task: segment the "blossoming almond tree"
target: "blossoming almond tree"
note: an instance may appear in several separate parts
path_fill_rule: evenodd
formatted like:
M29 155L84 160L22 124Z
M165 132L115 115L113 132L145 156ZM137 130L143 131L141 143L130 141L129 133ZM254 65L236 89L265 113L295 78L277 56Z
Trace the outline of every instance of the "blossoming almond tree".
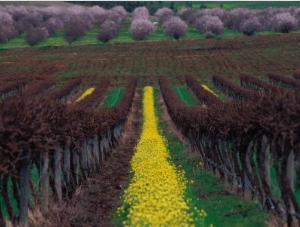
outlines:
M170 36L177 40L186 34L187 28L188 27L186 23L178 17L176 16L172 16L174 17L170 17L163 25L164 33L168 36Z
M146 19L136 19L134 20L133 20L130 27L130 31L134 39L139 40L143 40L147 38L155 29L155 27L153 24L153 23Z

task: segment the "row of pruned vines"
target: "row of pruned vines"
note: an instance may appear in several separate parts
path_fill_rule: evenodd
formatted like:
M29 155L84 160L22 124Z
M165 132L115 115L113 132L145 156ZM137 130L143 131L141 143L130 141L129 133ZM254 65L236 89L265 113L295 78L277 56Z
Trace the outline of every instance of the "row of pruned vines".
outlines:
M252 99L250 100L255 100L260 98L261 94L247 89L237 85L233 82L226 78L219 75L213 75L212 78L214 85L227 96L232 99L242 101Z
M191 147L197 151L208 166L223 179L233 184L238 191L249 198L255 199L262 207L278 214L291 226L295 218L300 214L298 202L296 198L297 190L300 184L300 170L299 166L300 158L299 152L300 136L300 94L295 92L280 90L275 94L257 96L256 100L248 97L247 93L243 102L239 101L225 102L206 102L207 107L199 106L187 106L181 103L174 92L170 83L166 77L160 77L159 82L163 98L171 118L177 127L188 140ZM241 89L236 89L230 93L239 100L244 94ZM202 89L203 100L209 100L210 93ZM217 77L217 83L224 88L225 83ZM192 85L189 78L187 82L191 88L198 85ZM228 85L228 90L235 89Z
M79 102L67 105L62 100L81 84L81 80L77 79L69 81L60 91L49 93L39 98L28 98L18 94L0 100L0 196L3 200L4 205L1 209L0 220L9 219L14 221L22 226L28 226L28 209L37 206L45 213L49 208L50 198L60 204L63 200L71 197L79 185L92 174L99 170L102 161L118 143L125 123L132 104L137 82L136 78L129 78L121 102L116 106L104 109L94 108L94 104L99 102L94 96L83 105ZM109 78L102 78L95 90L100 89L103 82L102 88L108 88L110 83ZM40 85L38 86L46 88L50 83ZM99 95L103 90L95 93ZM97 99L104 99L103 95Z
M300 81L299 81L296 79L288 78L281 75L275 74L270 74L272 73L268 74L269 81L274 84L291 89L293 89L300 90Z

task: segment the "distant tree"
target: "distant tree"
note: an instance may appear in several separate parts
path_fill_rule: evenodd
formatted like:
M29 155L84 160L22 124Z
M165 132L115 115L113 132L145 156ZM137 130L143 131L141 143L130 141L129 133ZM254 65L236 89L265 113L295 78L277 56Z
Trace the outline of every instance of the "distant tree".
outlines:
M115 7L109 10L106 10L103 15L100 22L101 23L105 22L106 20L113 21L118 25L122 25L121 24L125 18L127 14L127 12L125 16L124 12L119 9Z
M255 15L256 11L245 8L237 8L228 12L225 21L223 21L228 28L236 30L240 30L239 29L243 22L251 18Z
M60 19L52 17L53 18L51 18L44 22L43 26L47 29L49 36L50 36L56 33L56 32L64 27L64 23Z
M109 10L116 12L118 14L122 21L125 19L128 13L127 12L124 8L123 6L116 6L112 8Z
M48 20L53 17L54 17L54 15L58 12L56 7L46 7L39 10L40 15L41 13L42 18L42 22L44 22Z
M8 33L7 35L8 31L8 28L6 27L1 27L0 32L0 43L6 43L7 42L9 38L8 37Z
M8 12L12 15L13 20L17 22L24 18L28 13L27 7L23 6L17 6L19 7L13 6L8 6L6 7Z
M177 14L181 19L190 24L192 24L197 17L198 17L197 10L196 10L192 8L184 8L177 11Z
M13 20L12 16L8 13L4 11L1 10L0 13L0 25L3 26L11 26L13 24Z
M152 22L148 21L150 20L142 19L135 19L137 20L133 20L130 27L130 31L134 39L139 40L143 40L147 38L155 29L155 27Z
M46 38L47 38L48 34L47 29L43 27L36 27L38 28L31 27L33 28L29 28L25 33L24 38L27 43L31 46L35 45L41 42Z
M101 8L103 7L96 6L92 6L94 7L88 8L88 10L92 15L94 19L94 20L98 20L103 17L104 13L105 13L105 9Z
M208 15L213 16L215 16L219 18L223 23L224 24L225 19L226 21L227 11L221 8L213 8L211 9L206 9Z
M214 35L219 35L223 33L224 25L223 23L218 17L214 16L207 15L203 17L196 20L195 25L194 25L197 30L203 33L207 33L208 32Z
M17 29L16 30L15 26L11 26L7 28L8 34L7 32L8 38L9 39L14 38L18 36L19 35Z
M297 21L297 27L300 27L300 7L293 7L290 11L291 15L294 16Z
M67 7L66 13L67 15L64 20L66 24L73 23L77 23L84 27L86 29L84 30L89 30L93 25L94 19L95 21L94 14L92 13L87 9L81 6L73 6L68 8Z
M275 15L270 21L272 30L276 31L277 32L288 33L291 31L296 29L297 27L297 21L294 16L293 17L290 13L286 12L287 13L280 13Z
M242 23L239 29L239 31L248 36L250 36L254 35L254 34L262 29L262 26L257 17L254 17L247 20Z
M9 13L2 11L0 11L0 43L4 43L8 41L9 39L14 37L18 35L18 33L14 26L14 22L11 15Z
M171 36L177 40L181 37L185 35L186 33L187 28L187 24L178 17L176 16L172 16L174 17L170 17L163 25L164 32L167 36Z
M37 11L35 10L30 11L32 12L28 12L22 20L29 26L26 27L38 27L43 21L43 19L42 14L41 14Z
M111 20L107 20L101 24L100 27L98 35L98 40L103 42L105 43L114 38L118 36L120 26L119 28L119 25L117 23Z
M73 20L66 25L64 29L64 39L70 44L74 41L78 39L80 37L85 35L87 31L86 28L86 27L82 21L77 20Z
M21 34L25 32L25 30L30 28L31 27L22 20L19 21L15 22L14 24L16 31L17 29L18 34Z
M164 7L159 9L158 9L154 15L154 16L158 18L159 22L162 24L166 21L171 17L174 16L174 12L170 9L166 7Z
M145 7L137 7L137 9L136 7L132 13L133 20L138 19L147 19L148 21L149 13L149 12L147 8Z

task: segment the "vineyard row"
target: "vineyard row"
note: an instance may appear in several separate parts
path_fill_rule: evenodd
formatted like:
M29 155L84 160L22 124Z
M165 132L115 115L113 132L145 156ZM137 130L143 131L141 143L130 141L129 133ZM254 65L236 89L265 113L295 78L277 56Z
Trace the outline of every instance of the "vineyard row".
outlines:
M258 200L259 204L263 207L276 212L291 225L294 217L299 217L299 207L296 197L295 186L299 187L300 177L299 161L300 157L298 152L300 139L299 135L300 98L299 94L281 89L276 94L264 95L256 95L257 99L248 98L243 101L234 101L227 103L215 101L213 95L200 86L196 85L191 81L191 77L186 77L187 83L193 91L197 89L196 96L207 106L187 106L181 103L174 92L170 83L165 77L160 77L159 82L163 98L167 107L170 117L177 127L188 140L192 148L199 153L208 166L225 180L233 184L245 196ZM232 94L237 94L240 98L242 89L236 89L222 80L218 83L226 90L232 90ZM281 192L277 194L271 189L275 185ZM275 180L271 175L271 168L276 172ZM253 91L251 94L260 94Z
M32 92L30 98L22 97L17 94L0 101L0 175L1 195L4 201L5 209L0 212L2 219L17 220L22 226L28 226L28 207L39 206L44 211L49 208L49 201L52 195L59 204L65 198L70 198L80 183L98 169L102 161L118 143L132 103L137 81L136 78L129 78L122 99L117 106L99 110L94 107L103 99L111 81L105 76L96 88L93 94L85 98L87 100L68 105L60 101L68 94L72 94L78 87L81 82L80 80L72 80L62 89L58 92L51 92L39 98L32 98ZM36 182L31 176L33 167L37 169L38 179ZM46 89L50 83L45 82L35 86ZM29 204L29 194L34 202ZM7 190L10 183L13 191ZM17 204L17 211L14 207L14 200Z

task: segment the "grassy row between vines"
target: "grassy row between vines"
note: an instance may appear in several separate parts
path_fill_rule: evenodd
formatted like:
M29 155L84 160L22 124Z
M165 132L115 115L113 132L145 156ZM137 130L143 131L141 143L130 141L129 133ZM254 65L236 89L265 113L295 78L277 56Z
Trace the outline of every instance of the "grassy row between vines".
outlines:
M186 177L190 183L188 192L188 196L194 201L195 205L206 211L207 215L205 222L205 227L209 224L213 224L213 226L236 227L238 226L249 227L255 226L257 227L264 226L268 216L266 211L260 209L258 205L254 202L247 201L235 195L229 193L224 183L220 182L219 178L208 171L204 166L202 162L197 161L194 155L191 154L187 143L179 139L173 132L169 122L167 121L162 108L164 106L160 101L160 93L157 88L155 92L156 104L159 126L162 132L161 132L167 139L171 157L173 163L186 172ZM183 93L185 94L182 101L189 105L193 105L195 101L186 89Z
M185 197L192 201L194 207L200 210L204 210L207 214L201 227L212 226L222 226L229 227L244 226L246 227L255 226L259 227L264 226L268 218L267 212L260 209L257 203L243 200L244 199L229 193L225 185L216 176L212 175L196 157L190 153L187 143L179 139L174 132L170 122L167 118L163 103L161 99L159 88L155 88L155 108L160 134L164 136L167 141L167 145L171 157L170 162L175 164L177 169L184 172L187 179L187 188ZM175 91L181 100L188 105L195 105L196 102L186 88L182 87L175 87ZM117 211L115 211L114 219L112 221L113 225L121 225L122 220L126 220L126 216L118 216ZM125 191L128 185L123 185L122 187ZM128 181L129 182L133 176L133 174Z

